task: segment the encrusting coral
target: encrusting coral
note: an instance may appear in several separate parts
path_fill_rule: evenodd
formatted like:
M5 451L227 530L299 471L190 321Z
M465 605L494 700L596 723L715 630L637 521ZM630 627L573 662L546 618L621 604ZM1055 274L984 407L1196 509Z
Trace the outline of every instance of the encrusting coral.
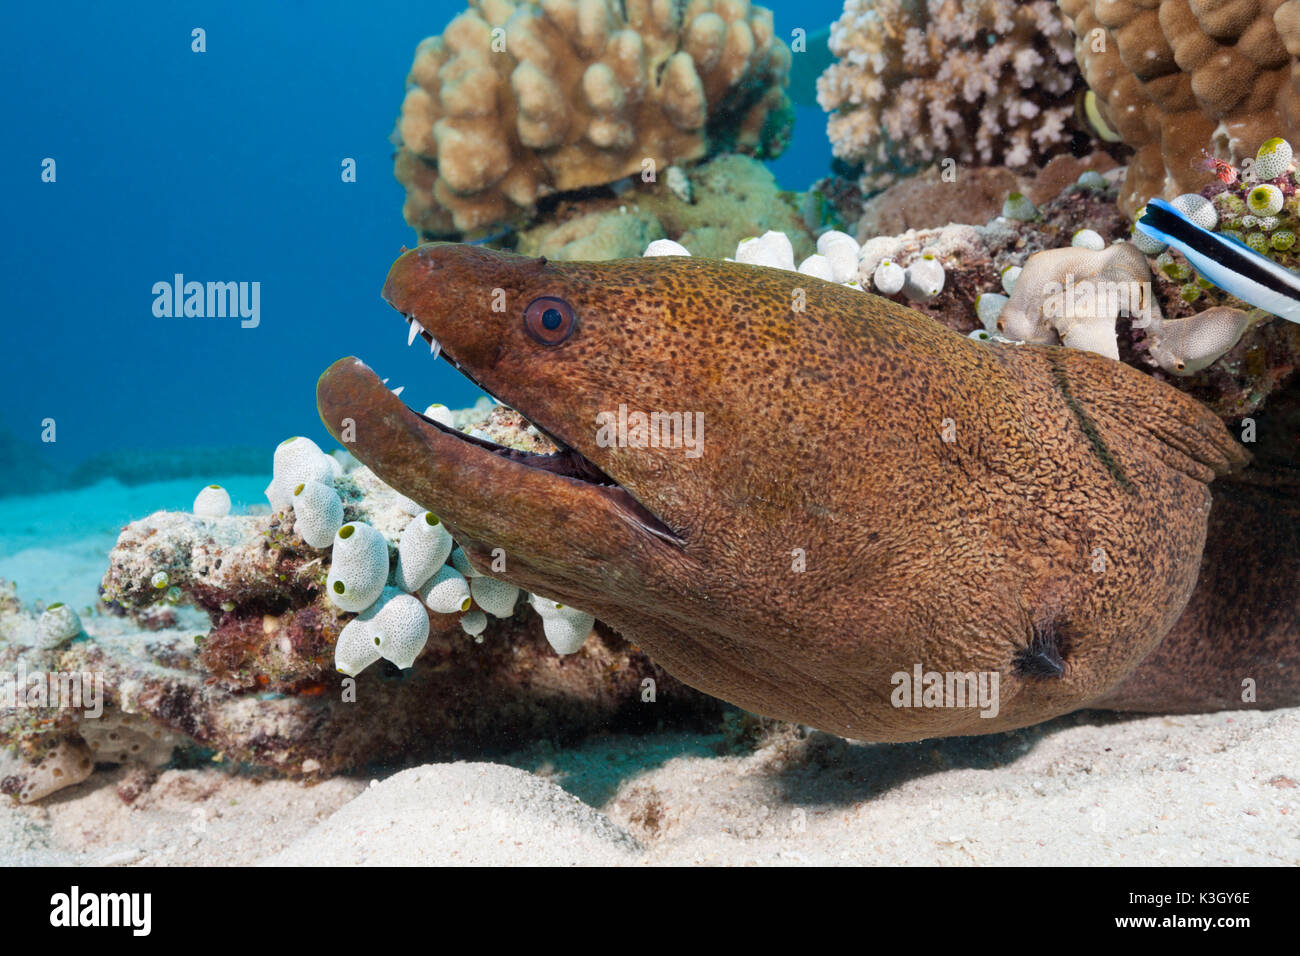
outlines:
M1254 155L1264 141L1279 134L1294 139L1300 131L1300 0L1060 0L1061 9L1071 21L1080 69L1095 96L1100 117L1135 151L1119 199L1120 210L1130 214L1153 196L1169 199L1180 193L1199 190L1215 173L1214 163L1203 161L1204 149L1220 160L1235 164Z
M627 0L621 4L605 0L470 0L470 8L454 18L441 36L425 39L416 51L396 135L401 140L394 172L407 189L405 218L423 237L462 234L523 218L544 195L610 183L644 171L649 160L662 172L675 162L698 159L720 147L774 156L783 147L791 109L783 90L790 62L790 49L774 35L771 11L742 0Z
M863 189L881 188L900 172L950 157L964 164L1000 164L1014 169L1029 167L1068 147L1074 128L1073 95L1079 83L1071 40L1060 12L1050 0L848 0L842 16L831 29L830 49L838 58L818 80L818 102L830 115L827 128L836 157L864 165Z

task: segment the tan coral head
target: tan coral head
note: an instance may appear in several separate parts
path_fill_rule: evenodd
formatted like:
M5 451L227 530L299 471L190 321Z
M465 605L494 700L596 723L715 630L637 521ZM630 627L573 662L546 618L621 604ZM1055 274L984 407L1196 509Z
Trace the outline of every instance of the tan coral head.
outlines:
M470 0L470 8L455 18L441 36L424 40L417 50L397 132L401 144L394 172L408 190L404 216L424 237L461 234L526 217L544 195L610 183L635 173L653 180L672 163L706 156L714 133L744 152L778 151L783 138L768 122L790 108L784 92L790 59L790 49L774 35L771 11L742 0L695 0L685 5L665 0L545 0L539 5L523 0Z

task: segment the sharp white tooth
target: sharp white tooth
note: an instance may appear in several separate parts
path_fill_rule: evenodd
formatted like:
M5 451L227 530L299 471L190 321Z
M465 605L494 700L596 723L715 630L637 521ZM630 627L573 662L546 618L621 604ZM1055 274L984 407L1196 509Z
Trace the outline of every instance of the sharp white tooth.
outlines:
M408 333L408 347L413 343L417 336L418 336L424 332L423 328L418 322L411 320Z
M389 378L384 378L383 380L382 378L382 383L386 385L389 380Z
M440 353L441 347L439 341L431 336L431 340L430 344L431 348L431 356L436 359Z
M399 387L391 390L395 396L400 396L405 387L404 385Z

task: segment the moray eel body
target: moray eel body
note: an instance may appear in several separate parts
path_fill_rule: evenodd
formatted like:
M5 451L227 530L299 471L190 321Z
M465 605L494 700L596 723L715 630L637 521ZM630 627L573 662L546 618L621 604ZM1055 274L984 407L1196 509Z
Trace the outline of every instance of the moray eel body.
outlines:
M1247 460L1220 422L1193 399L1120 363L1077 350L976 343L888 300L798 274L719 261L672 257L592 263L552 262L461 245L434 243L403 253L389 273L383 296L459 369L553 438L562 450L548 457L506 452L433 423L405 407L359 359L340 359L319 380L318 403L324 424L385 481L441 516L478 569L488 568L495 548L506 555L505 581L597 615L682 681L749 710L859 739L891 742L1027 726L1119 693L1118 705L1158 709L1177 677L1144 696L1129 679L1177 623L1197 584L1211 507L1210 480ZM638 447L601 440L598 415L624 410L702 415L704 440L693 456L682 447ZM996 674L997 707L899 700L900 676Z

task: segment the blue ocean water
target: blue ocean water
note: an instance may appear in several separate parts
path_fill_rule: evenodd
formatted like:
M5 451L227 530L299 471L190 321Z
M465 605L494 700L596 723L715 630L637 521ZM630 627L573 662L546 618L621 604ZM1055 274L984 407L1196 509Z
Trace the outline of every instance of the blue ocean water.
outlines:
M413 234L401 218L403 191L392 175L389 136L403 96L405 76L418 40L441 31L464 4L442 0L421 3L255 2L174 4L154 1L123 6L89 2L8 5L0 35L0 81L5 142L0 154L6 253L0 263L6 373L0 377L0 453L35 468L46 462L64 469L91 456L140 449L247 446L265 447L267 470L275 442L303 433L328 446L313 403L316 377L334 359L353 352L406 388L410 404L472 405L478 391L445 364L429 362L426 349L405 348L405 329L378 296L388 265ZM260 283L260 322L244 329L239 319L156 317L153 287L180 274L185 280ZM820 110L799 108L793 144L772 166L783 186L799 190L827 172L831 155ZM838 0L775 1L776 33L788 42L793 28L817 32L841 13ZM193 29L205 30L206 52L191 51ZM356 160L356 182L342 181L343 160ZM54 160L55 182L42 181L46 160Z

